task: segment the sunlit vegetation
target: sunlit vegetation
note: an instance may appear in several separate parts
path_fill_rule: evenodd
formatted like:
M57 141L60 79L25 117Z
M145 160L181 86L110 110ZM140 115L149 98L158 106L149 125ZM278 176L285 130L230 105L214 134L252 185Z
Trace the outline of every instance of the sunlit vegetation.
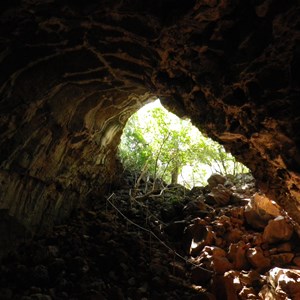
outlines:
M131 117L128 121L124 130L119 148L119 156L125 168L132 172L156 179L159 178L168 183L180 183L189 188L198 185L206 184L207 177L214 173L218 173L224 175L250 172L245 166L235 160L233 156L225 151L224 147L201 134L197 128L192 125L190 121L182 120L162 107L158 99L153 103L146 105Z

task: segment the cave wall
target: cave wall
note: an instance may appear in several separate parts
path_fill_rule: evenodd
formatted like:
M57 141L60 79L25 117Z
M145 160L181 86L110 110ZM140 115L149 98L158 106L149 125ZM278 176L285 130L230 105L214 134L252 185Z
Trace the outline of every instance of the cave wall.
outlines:
M200 130L222 144L252 170L261 188L284 208L300 224L300 184L299 99L300 65L300 13L298 1L253 0L151 1L126 0L98 1L17 0L1 2L0 7L0 144L0 210L31 232L43 231L67 218L74 209L82 204L92 195L100 199L104 190L116 180L119 170L115 156L122 130L129 116L157 96L167 108L181 117L189 117Z

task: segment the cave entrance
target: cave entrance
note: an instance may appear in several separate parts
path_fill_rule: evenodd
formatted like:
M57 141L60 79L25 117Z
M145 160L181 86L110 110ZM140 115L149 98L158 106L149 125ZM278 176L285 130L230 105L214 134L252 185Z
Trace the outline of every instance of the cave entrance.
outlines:
M121 160L125 169L134 174L136 178L141 176L147 181L161 181L166 184L180 184L190 189L195 186L201 186L206 185L206 181L213 173L217 173L228 176L234 176L241 173L249 173L249 169L242 164L236 161L232 155L226 152L223 146L207 137L204 136L196 127L192 125L190 120L183 120L167 110L162 106L159 99L147 104L131 116L128 120L124 129L118 151Z

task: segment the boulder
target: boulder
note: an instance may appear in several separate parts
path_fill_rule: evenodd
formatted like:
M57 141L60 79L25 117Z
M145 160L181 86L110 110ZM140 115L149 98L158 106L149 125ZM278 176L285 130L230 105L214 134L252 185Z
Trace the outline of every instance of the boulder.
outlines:
M203 250L203 252L214 257L221 256L226 256L226 254L225 250L222 249L218 247L212 246L206 246Z
M300 299L300 270L286 269L276 267L268 271L266 281L267 279L267 284L265 284L259 293L260 299L280 299L284 300L289 299Z
M287 253L282 253L278 254L270 255L271 264L274 266L284 266L291 263L295 255L292 253L285 252Z
M249 248L247 251L246 256L248 260L253 267L258 270L263 270L270 267L271 266L271 262L269 257L264 256L263 250L259 247L258 246L254 248Z
M215 273L216 271L216 274L223 274L228 271L234 268L233 267L233 266L225 256L214 256L212 259L212 266Z
M205 220L198 218L194 220L194 223L188 226L185 231L185 243L188 244L189 249L188 251L192 256L196 256L200 254L202 249L206 246L210 245L214 242L215 238L215 234L212 230L211 226L207 225Z
M240 241L240 242L233 244L230 245L228 255L229 260L231 261L234 267L234 269L239 270L244 269L248 266L248 262L246 258L246 252L249 247L244 241Z
M227 232L226 233L224 239L229 243L233 243L237 242L241 240L244 233L240 229L236 228L233 228L233 229Z
M211 210L211 209L204 201L204 196L200 196L195 200L190 201L184 206L183 211L184 215L187 216L200 217L204 217L208 215Z
M200 260L203 260L207 262L206 266L210 269L215 270L213 271L217 274L223 274L233 268L233 266L229 261L226 256L226 252L222 249L218 247L212 246L205 246L203 250L201 255L200 256Z
M261 286L262 279L260 275L256 272L252 270L248 272L243 271L241 272L234 270L227 272L224 275L227 298L231 300L237 299L242 300L240 299L246 300L253 299L257 300L258 298L257 293L253 287Z
M224 275L224 281L226 292L226 299L238 300L238 292L242 289L242 285L240 281L239 276L240 273L237 271L231 270L233 271L226 272Z
M204 246L208 246L212 244L215 240L216 239L215 234L211 229L210 225L205 228L205 233L202 240L197 242L193 239L191 243L190 249L190 253L192 256L196 256L200 254Z
M270 220L264 230L263 234L263 238L264 242L269 243L274 243L279 242L291 240L290 239L293 233L293 226L287 222L285 218L283 216L279 216L273 220Z
M223 206L229 203L230 201L231 196L232 192L227 188L220 184L219 183L216 187L212 188L210 193L206 195L206 199L209 204L216 204L219 206Z
M208 184L211 189L219 185L219 184L223 185L226 181L226 178L223 176L219 174L215 174L217 173L213 174L207 179Z
M268 221L275 218L280 215L280 211L278 206L276 203L265 196L260 194L256 193L251 199L247 206L245 208L244 215L247 222L250 225L254 228L258 229L262 229L267 225Z

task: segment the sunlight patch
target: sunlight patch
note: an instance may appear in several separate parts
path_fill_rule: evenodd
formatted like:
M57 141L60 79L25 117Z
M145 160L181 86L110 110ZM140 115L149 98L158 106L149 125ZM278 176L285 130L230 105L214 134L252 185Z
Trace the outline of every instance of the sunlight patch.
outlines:
M233 156L225 151L224 147L203 135L196 127L192 125L190 120L183 120L165 109L161 104L159 98L157 100L146 105L130 117L124 129L119 148L119 155L125 168L133 172L139 173L146 169L146 174L151 177L163 179L168 184L179 183L189 188L206 184L206 180L214 173L218 173L224 175L250 172L245 166L235 160Z

